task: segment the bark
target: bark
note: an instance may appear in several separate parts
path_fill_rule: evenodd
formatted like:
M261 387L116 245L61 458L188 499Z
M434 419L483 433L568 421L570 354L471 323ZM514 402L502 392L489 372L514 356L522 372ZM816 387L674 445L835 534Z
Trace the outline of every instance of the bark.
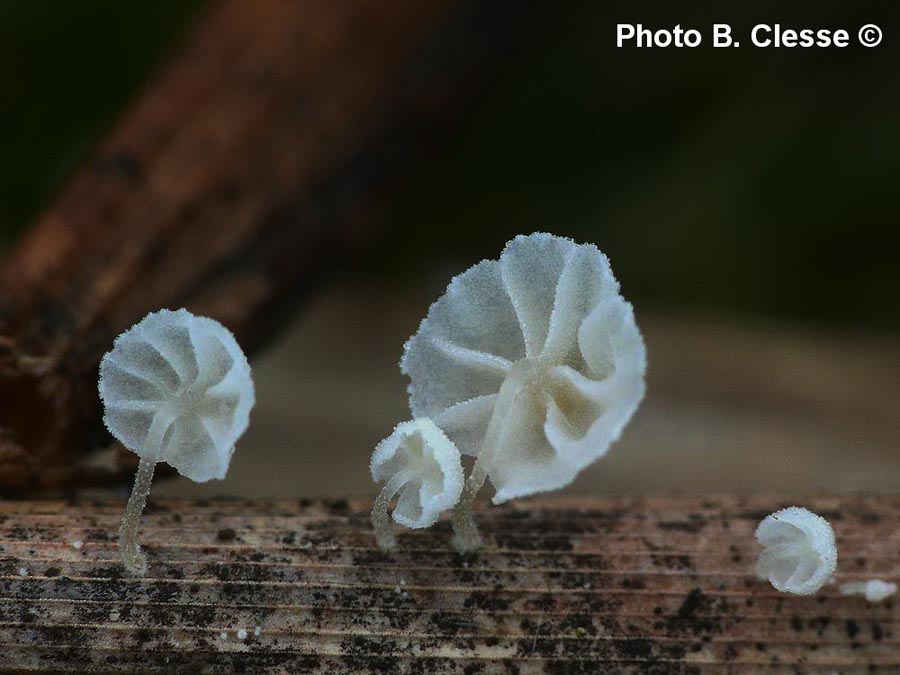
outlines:
M123 502L88 500L0 503L0 539L4 597L0 607L0 667L85 672L339 672L632 673L681 674L896 673L900 667L900 607L894 598L878 604L840 595L835 584L810 597L785 596L755 577L755 527L765 514L799 502L831 520L841 549L837 581L898 577L897 536L900 501L895 497L723 498L543 499L484 509L477 514L486 546L464 557L451 550L449 522L421 531L398 530L399 549L387 554L376 548L366 501L152 501L140 531L150 563L147 578L129 578L119 564L115 538Z

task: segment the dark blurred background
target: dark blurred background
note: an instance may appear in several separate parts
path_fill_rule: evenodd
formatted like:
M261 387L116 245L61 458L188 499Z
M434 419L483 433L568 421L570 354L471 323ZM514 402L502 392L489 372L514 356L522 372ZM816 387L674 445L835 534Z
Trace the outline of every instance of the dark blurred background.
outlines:
M389 219L389 235L374 253L313 300L284 337L256 361L260 404L227 482L198 487L174 480L169 493L309 494L370 491L366 456L375 443L407 415L404 384L396 365L404 341L452 276L482 258L496 257L506 240L519 233L544 230L596 243L607 253L646 334L650 351L650 397L622 442L573 486L580 491L827 489L891 490L900 478L900 297L897 186L900 169L900 90L898 86L900 4L885 2L832 2L809 3L649 3L560 3L533 32L529 46L495 81L419 186ZM7 0L0 5L0 135L5 159L0 165L0 231L7 246L41 209L182 37L204 4L193 0L144 3ZM752 48L748 28L760 22L802 28L847 28L852 40L847 49ZM616 22L701 28L705 45L696 49L615 49ZM712 22L730 22L743 48L715 50L709 45ZM880 25L886 37L879 47L867 50L856 43L856 30L869 21Z

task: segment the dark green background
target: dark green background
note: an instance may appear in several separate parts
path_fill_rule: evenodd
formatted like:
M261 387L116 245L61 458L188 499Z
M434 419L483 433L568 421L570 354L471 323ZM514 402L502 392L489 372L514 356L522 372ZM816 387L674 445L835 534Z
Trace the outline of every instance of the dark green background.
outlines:
M897 203L900 156L898 3L832 2L797 4L766 2L723 9L722 3L559 3L514 68L506 73L454 141L451 150L391 220L391 239L360 273L381 275L432 270L446 257L454 271L479 258L494 257L512 234L540 229L595 242L608 253L629 297L653 306L701 311L745 312L866 330L900 330ZM0 229L7 243L46 202L182 34L202 3L168 0L145 3L5 0L0 6L0 78L4 99L0 114ZM749 29L755 22L778 23L798 27L847 28L853 37L861 24L873 21L884 29L885 41L876 49L755 49L749 44ZM732 23L742 49L615 49L615 22L700 28L707 44L713 21Z
M0 167L0 230L7 244L48 201L80 159L95 144L168 51L175 44L202 3L197 0L156 0L147 3L97 0L70 3L53 0L1 0L0 5L0 79L3 101L0 111L0 145L4 155Z

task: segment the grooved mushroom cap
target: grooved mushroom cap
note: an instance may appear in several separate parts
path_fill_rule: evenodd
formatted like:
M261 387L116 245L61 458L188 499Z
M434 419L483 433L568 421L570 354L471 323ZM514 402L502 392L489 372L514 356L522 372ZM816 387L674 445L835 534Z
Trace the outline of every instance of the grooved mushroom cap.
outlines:
M248 427L250 411L254 404L254 390L249 364L231 332L212 319L196 316L182 309L177 311L163 310L150 314L116 339L113 348L101 360L99 390L105 407L104 422L114 437L141 457L154 449L147 446L152 423L156 420L163 430L161 446L154 459L166 462L190 479L199 482L225 477L235 443Z
M452 280L444 296L434 303L414 336L406 344L400 370L410 378L409 403L414 417L430 417L464 453L478 456L503 385L517 388L511 404L500 411L496 450L482 460L496 491L493 501L498 504L515 497L562 488L584 468L608 451L636 410L644 394L645 348L630 305L623 299L605 256L594 245L579 245L568 239L540 232L509 241L498 260L484 260Z
M415 529L428 527L435 523L442 512L456 505L463 487L463 475L459 452L456 447L431 420L422 418L409 421L397 425L392 434L379 443L372 455L370 469L373 480L377 482L385 482L402 473L406 476L393 517L400 524Z
M823 518L802 507L790 507L767 516L759 525L756 531L756 539L763 549L758 558L757 571L760 579L766 579L779 591L800 595L812 595L831 579L837 564L837 552L834 533L829 523Z

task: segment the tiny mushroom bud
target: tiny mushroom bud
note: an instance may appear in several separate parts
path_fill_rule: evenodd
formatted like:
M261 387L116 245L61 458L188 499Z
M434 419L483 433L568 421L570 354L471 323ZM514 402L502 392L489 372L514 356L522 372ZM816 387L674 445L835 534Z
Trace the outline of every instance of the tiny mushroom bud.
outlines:
M811 595L831 580L837 564L837 552L833 530L825 519L802 507L790 507L767 516L759 525L756 531L756 539L763 549L758 558L757 571L760 579L767 579L778 591L800 595Z
M878 579L866 580L868 581L849 582L842 584L839 589L842 595L862 595L869 603L876 603L880 602L896 593L898 588L897 584L883 581Z
M396 540L391 530L387 513L388 503L399 492L400 496L393 512L393 519L407 527L416 529L428 527L435 523L441 512L453 507L458 501L464 483L459 450L430 419L421 418L399 424L390 435L377 446L371 458L370 470L373 480L386 483L373 506L372 521L378 545L386 550L396 547Z
M249 364L232 334L218 322L183 310L164 310L150 314L116 339L112 350L103 357L100 366L99 392L104 404L104 422L112 435L141 458L135 484L122 521L119 542L124 566L132 573L142 575L146 570L146 559L137 542L137 527L149 493L155 464L162 460L197 483L225 477L236 442L246 429L254 402L254 391Z
M416 333L406 344L400 370L410 378L409 397L413 417L430 417L462 451L477 458L454 514L455 545L461 550L473 550L481 542L471 513L475 495L488 477L495 488L494 503L566 486L585 468L608 451L636 410L644 394L645 348L630 305L623 299L606 257L594 246L541 232L509 241L498 260L485 260L452 280L444 296L434 303Z

